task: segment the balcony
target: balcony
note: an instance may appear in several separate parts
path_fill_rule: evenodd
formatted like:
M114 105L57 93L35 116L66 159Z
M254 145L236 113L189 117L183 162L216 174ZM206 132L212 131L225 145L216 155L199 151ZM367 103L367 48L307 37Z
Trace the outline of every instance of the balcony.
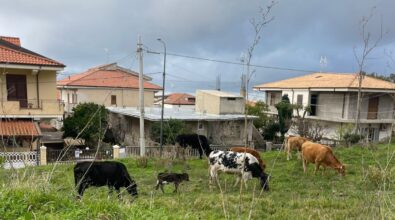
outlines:
M62 117L64 112L64 105L63 101L59 100L54 100L42 99L38 100L36 99L32 99L12 101L1 99L0 102L0 112L3 117L56 117Z

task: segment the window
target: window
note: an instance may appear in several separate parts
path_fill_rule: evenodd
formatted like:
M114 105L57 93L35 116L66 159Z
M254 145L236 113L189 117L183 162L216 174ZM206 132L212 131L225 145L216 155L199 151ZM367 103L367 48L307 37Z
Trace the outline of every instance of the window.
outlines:
M276 104L275 101L276 96L275 93L270 93L270 106L274 106Z
M12 101L19 101L20 103L20 107L25 108L27 107L27 90L26 75L17 75L7 74L6 77L7 96L7 100Z
M312 94L310 100L310 109L311 107L310 115L312 116L316 116L317 112L317 111L318 95L316 94Z
M70 95L71 94L67 93L67 103L70 103Z
M297 105L298 105L302 106L303 104L303 95L299 94L298 96L297 94Z
M233 101L237 99L233 97L229 97L228 96L227 100Z
M74 93L72 93L72 103L75 104L77 103L77 95L74 91Z
M204 128L203 123L199 121L198 124L198 130L204 130Z
M117 105L116 96L117 95L111 95L111 105Z

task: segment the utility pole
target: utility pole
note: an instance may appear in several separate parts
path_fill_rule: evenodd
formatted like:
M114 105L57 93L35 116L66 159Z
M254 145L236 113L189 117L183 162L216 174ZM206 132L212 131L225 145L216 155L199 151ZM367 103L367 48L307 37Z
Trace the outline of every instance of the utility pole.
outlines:
M144 125L144 85L143 80L144 82L143 75L143 54L142 47L141 36L138 36L137 49L138 56L139 62L139 87L140 115L140 156L145 156L145 144Z
M164 102L165 84L165 80L166 62L166 44L162 39L158 38L157 40L163 44L164 48L164 59L163 74L162 91L161 109L161 119L160 136L160 156L162 156L163 148L163 126L164 108Z

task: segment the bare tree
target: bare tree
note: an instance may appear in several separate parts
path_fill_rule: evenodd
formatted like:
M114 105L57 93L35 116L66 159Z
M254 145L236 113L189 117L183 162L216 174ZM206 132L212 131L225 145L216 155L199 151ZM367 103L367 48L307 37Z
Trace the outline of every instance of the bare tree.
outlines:
M242 92L244 96L245 100L245 127L244 132L245 142L245 146L248 146L248 137L247 128L248 124L247 115L248 91L248 84L251 77L254 72L250 73L250 67L252 58L255 50L261 39L261 32L265 26L274 20L274 16L271 15L272 8L279 2L272 0L270 4L265 7L259 7L259 17L258 19L254 17L250 19L250 23L253 27L254 31L254 36L253 40L251 44L247 50L247 55L244 61L247 67L247 71L244 77L243 84L245 83L245 87L244 87Z
M376 48L383 38L382 22L381 22L379 35L376 39L372 39L372 34L368 30L368 25L374 15L374 11L376 7L372 7L370 14L367 17L363 16L360 22L360 29L361 27L360 33L363 41L363 45L362 52L358 57L356 49L354 46L354 55L357 61L358 65L358 72L356 76L358 79L358 86L357 109L357 113L355 121L354 133L358 133L359 129L361 109L362 97L362 91L363 71L365 63L368 58L369 54Z

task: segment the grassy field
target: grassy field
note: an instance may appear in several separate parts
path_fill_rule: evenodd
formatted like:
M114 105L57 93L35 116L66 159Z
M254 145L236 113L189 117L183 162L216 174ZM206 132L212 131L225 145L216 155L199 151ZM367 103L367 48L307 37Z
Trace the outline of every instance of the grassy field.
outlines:
M343 178L330 169L325 175L319 174L313 176L313 165L310 165L308 173L303 174L301 161L296 159L286 161L285 153L276 151L262 153L263 158L267 163L267 172L271 174L270 192L261 194L258 189L254 190L255 180L249 182L247 190L243 190L240 198L240 188L233 188L235 177L228 175L220 175L221 192L217 186L209 190L207 174L207 160L188 160L190 181L182 184L177 194L173 192L173 185L165 186L166 194L154 190L157 173L165 170L165 161L150 159L147 168L139 168L135 159L125 159L121 160L127 167L129 172L138 184L139 197L132 202L131 197L124 192L120 202L115 195L109 196L107 188L89 188L81 201L75 200L73 165L60 165L56 167L50 180L47 179L54 166L44 166L11 171L0 170L0 219L189 219L249 219L261 219L265 218L276 219L395 219L395 157L389 164L387 173L379 169L386 167L390 155L395 152L395 145L389 146L380 145L376 150L357 147L349 148L336 148L335 153L340 160L347 165L347 174ZM173 171L181 172L184 166L179 162L174 162Z

